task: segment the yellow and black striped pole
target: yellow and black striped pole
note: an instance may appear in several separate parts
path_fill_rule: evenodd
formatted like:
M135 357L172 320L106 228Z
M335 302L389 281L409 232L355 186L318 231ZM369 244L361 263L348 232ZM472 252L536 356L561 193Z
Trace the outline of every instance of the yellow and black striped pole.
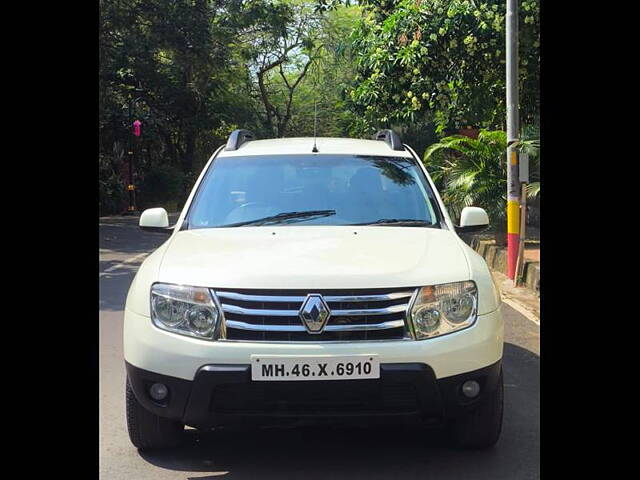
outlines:
M508 277L514 281L518 254L520 231L520 189L518 156L516 146L519 139L519 103L518 80L518 0L507 0L506 25L506 92L507 114L507 268Z
M517 151L512 143L507 148L508 163L507 174L508 191L507 198L507 265L508 277L513 280L515 279L517 261L520 238L520 201L519 168Z

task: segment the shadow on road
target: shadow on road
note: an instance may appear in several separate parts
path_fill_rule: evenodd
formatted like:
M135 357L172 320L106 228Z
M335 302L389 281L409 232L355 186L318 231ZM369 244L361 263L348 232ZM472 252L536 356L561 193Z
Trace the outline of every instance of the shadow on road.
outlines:
M124 306L129 288L134 277L141 264L137 263L135 264L126 264L118 266L115 270L102 274L99 279L99 307L100 311L120 311L124 310ZM101 272L102 271L120 262L101 262ZM104 269L102 267L104 263Z
M121 225L100 225L100 233L99 248L121 253L129 254L133 255L145 252L153 251L168 239L168 235L162 233L144 232L142 234L137 225Z
M366 428L284 428L236 430L221 430L205 433L189 430L187 445L172 451L140 453L142 458L155 466L185 473L184 479L210 479L222 477L235 479L330 478L393 478L398 480L414 478L427 479L538 479L539 472L539 355L507 342L504 353L505 409L502 437L493 449L482 451L463 451L439 446L443 440L441 434L401 428L374 429ZM185 472L202 472L209 475L200 476Z
M125 254L134 254L153 251L168 239L168 235L162 233L144 232L138 228L139 217L103 217L99 219L99 248ZM179 215L178 213L169 213L169 224L174 226ZM103 271L102 265L100 271Z
M99 310L119 311L123 310L129 286L143 259L130 263L122 263L143 253L151 253L168 240L169 236L161 233L143 232L138 227L139 217L102 217L99 222L99 245L101 250L99 263L100 281L99 285L100 295ZM175 223L178 214L169 214L170 224Z

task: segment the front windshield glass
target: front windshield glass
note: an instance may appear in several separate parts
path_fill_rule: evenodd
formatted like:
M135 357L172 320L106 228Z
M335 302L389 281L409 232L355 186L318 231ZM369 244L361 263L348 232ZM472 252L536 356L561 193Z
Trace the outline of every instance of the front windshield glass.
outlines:
M261 225L354 225L381 224L432 227L439 225L433 194L420 169L412 158L344 155L268 155L270 156L223 157L215 159L198 190L188 216L188 229Z

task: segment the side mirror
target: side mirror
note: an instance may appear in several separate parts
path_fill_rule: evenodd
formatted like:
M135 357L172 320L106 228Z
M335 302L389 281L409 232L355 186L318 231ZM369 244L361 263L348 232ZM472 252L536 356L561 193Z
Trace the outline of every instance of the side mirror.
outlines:
M475 233L480 232L488 228L489 224L489 219L485 210L478 207L466 207L461 211L460 222L460 226L456 226L456 232L461 233Z
M170 234L173 232L173 227L169 227L168 214L164 208L151 208L143 211L139 221L139 227L145 231L156 232Z

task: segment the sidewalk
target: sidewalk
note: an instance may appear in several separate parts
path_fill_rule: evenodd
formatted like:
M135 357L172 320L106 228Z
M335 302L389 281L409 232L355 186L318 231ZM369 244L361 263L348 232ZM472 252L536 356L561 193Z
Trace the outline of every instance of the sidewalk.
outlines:
M503 301L540 326L540 301L538 295L527 288L519 287L513 287L513 282L503 273L492 271L492 274L500 290Z
M525 243L523 277L523 283L518 287L514 287L512 281L507 276L507 251L506 246L497 246L492 234L477 235L464 240L485 259L501 291L503 300L524 315L539 325L540 321L540 249L539 230L531 228L527 232L527 239Z

